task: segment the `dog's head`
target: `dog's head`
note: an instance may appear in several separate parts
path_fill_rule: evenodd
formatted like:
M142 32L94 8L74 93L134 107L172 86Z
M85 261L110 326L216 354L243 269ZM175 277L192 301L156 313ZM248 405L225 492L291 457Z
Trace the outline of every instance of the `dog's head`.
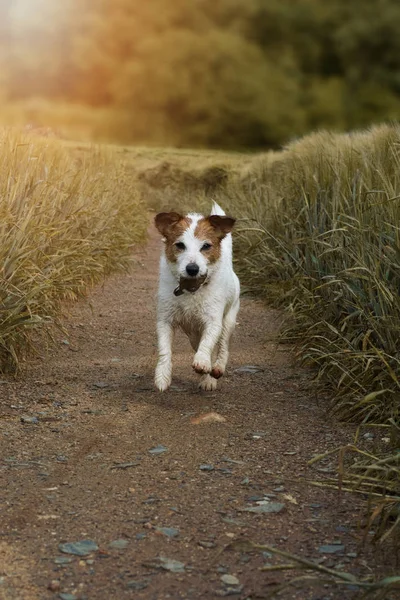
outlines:
M178 279L187 279L200 281L199 286L212 272L221 255L221 242L234 226L235 219L227 216L213 215L206 217L195 214L184 216L174 212L156 214L155 225L165 241L165 254L173 272Z

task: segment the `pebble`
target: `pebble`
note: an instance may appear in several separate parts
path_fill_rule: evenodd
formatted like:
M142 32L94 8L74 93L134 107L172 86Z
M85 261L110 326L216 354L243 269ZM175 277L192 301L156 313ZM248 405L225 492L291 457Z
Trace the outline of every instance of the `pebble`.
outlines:
M215 542L207 541L200 540L198 543L199 546L210 549L213 548L217 547L216 546Z
M61 599L59 600L77 600L77 598L74 594L66 593L60 593L58 597Z
M221 581L225 584L229 586L235 586L239 585L239 581L238 578L232 575L228 574L225 574L221 576Z
M61 585L59 580L53 580L48 584L48 588L49 590L54 592L59 590L61 586Z
M37 424L39 423L39 419L37 417L33 416L21 416L20 420L21 420L22 423L27 424Z
M74 555L81 556L85 556L89 554L94 551L98 551L98 546L94 541L90 540L81 540L83 541L74 542L59 544L58 548L61 552Z
M209 464L202 464L204 465L200 465L199 469L202 471L212 471L214 470L214 466Z
M329 544L323 545L319 547L318 552L324 554L334 554L343 552L345 550L345 546L343 544L337 543L339 544Z
M138 591L142 590L148 587L149 583L147 580L130 580L132 581L128 581L127 586L129 588Z
M64 565L69 564L74 561L73 560L72 558L61 556L55 558L54 563L58 565Z
M149 450L148 452L153 455L158 455L167 452L168 448L162 445L157 445L157 446Z
M108 544L108 547L114 549L124 549L129 545L129 541L125 539L118 539L113 541Z
M180 573L185 572L185 564L179 561L160 556L159 558L160 566L165 570L167 570L176 573Z
M179 536L179 529L174 528L170 527L156 527L156 531L162 534L171 539L176 537Z
M100 382L95 382L91 385L93 385L93 387L100 389L104 389L109 387L109 384L106 382L98 381Z
M254 506L248 507L241 509L242 512L249 512L262 514L273 513L279 513L285 508L285 504L281 503L273 502L266 502L268 503L259 504L258 506Z

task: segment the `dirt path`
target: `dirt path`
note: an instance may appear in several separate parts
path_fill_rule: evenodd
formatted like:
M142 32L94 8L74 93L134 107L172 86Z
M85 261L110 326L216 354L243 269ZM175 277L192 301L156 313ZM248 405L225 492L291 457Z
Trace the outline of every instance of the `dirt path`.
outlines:
M0 380L1 416L1 475L2 505L0 549L0 597L6 600L22 600L54 598L100 600L131 598L215 598L230 593L221 576L234 575L240 584L232 584L237 598L263 598L282 575L260 571L260 567L276 561L265 553L223 550L231 541L244 538L275 545L331 566L341 563L343 569L365 572L370 557L358 547L360 535L357 529L358 507L356 498L347 495L339 504L336 492L310 486L305 480L316 476L305 464L311 455L351 440L352 429L332 425L310 390L307 373L291 366L286 348L273 345L279 315L253 300L244 299L232 350L229 373L217 392L201 393L196 390L196 377L191 373L189 344L181 337L175 345L174 386L163 396L153 390L153 371L156 357L155 338L155 293L157 281L159 242L153 233L148 247L130 276L114 277L92 295L90 303L76 305L67 324L68 342L61 336L45 358L33 361L16 382L9 379ZM100 549L83 558L61 553L58 544L85 539L94 540ZM284 591L283 598L348 598L354 593L328 589L311 592ZM241 510L256 505L266 494L286 507L278 514L258 514ZM227 422L193 425L192 418L213 411L223 416ZM176 573L160 568L159 556L185 562L185 571ZM341 542L338 554L320 553L321 544ZM261 370L255 373L236 371L245 365L259 365ZM161 444L168 449L159 455L148 451ZM25 416L38 418L38 424L20 422ZM212 465L214 470L201 470L201 465Z

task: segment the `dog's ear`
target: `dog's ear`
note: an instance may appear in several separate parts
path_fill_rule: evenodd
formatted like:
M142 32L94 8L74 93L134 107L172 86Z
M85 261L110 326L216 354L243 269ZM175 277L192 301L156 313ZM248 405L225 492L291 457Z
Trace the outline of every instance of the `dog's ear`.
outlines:
M231 232L235 223L236 219L228 216L211 215L207 218L209 222L216 232L219 238L222 239L229 233Z
M168 229L175 225L179 222L184 218L179 214L175 212L171 212L167 213L163 212L156 215L154 221L156 227L163 237L167 237Z

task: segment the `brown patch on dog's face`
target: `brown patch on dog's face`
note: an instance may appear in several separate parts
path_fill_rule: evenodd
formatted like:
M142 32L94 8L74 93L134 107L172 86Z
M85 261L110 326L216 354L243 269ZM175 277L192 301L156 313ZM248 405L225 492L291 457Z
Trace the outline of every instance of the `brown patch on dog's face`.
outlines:
M176 262L177 256L180 250L175 245L177 239L182 236L185 231L187 230L191 223L191 219L174 212L168 213L160 213L155 216L155 225L158 230L165 239L165 251L167 259L171 262Z
M231 231L236 220L230 217L214 215L201 219L198 223L194 232L195 237L205 242L205 243L201 251L206 256L209 263L214 264L220 257L221 253L221 249L220 245L225 236Z

